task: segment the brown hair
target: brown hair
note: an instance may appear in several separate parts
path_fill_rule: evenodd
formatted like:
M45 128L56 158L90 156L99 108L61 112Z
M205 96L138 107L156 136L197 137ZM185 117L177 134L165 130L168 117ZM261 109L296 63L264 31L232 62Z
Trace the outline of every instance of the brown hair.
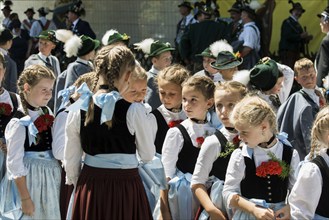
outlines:
M134 71L132 72L130 76L132 80L147 80L147 74L145 70L140 64L136 64Z
M207 100L214 98L215 85L213 81L208 77L204 76L192 76L183 83L182 87L191 87L198 91L200 91Z
M271 130L275 135L277 132L277 127L276 116L272 109L267 102L263 100L257 96L246 96L246 97L236 104L230 116L230 120L233 125L236 126L237 124L242 125L258 126L259 125L265 120L269 122Z
M295 76L298 76L299 72L304 69L305 70L307 70L311 68L314 68L314 64L313 63L310 59L306 58L304 58L297 60L295 63L294 68Z
M327 107L322 108L320 112L318 112L318 113L314 122L313 121L313 126L311 132L311 144L310 155L310 159L313 159L315 155L315 152L316 148L320 148L321 142L323 142L323 135L327 133L324 132L329 132L329 106L325 106Z
M19 77L18 81L17 82L18 92L20 97L24 112L26 114L28 113L27 108L27 104L26 97L27 95L24 90L24 84L26 83L31 87L33 87L39 83L41 79L50 79L55 80L55 76L53 72L48 68L44 66L40 65L31 65L23 70Z
M96 75L95 75L91 91L95 92L97 84L98 84L99 76L103 76L106 81L110 91L114 91L114 81L120 78L126 72L128 68L135 68L135 59L133 54L130 49L125 46L117 45L109 45L101 48L98 52L94 60L95 70ZM94 104L91 98L85 122L85 126L93 121L94 117ZM105 123L110 127L112 126L112 120Z
M241 98L245 97L247 95L248 91L246 86L239 82L235 81L229 81L225 82L219 83L216 85L216 87L215 91L220 90L228 91L236 93L239 93Z
M165 80L170 82L171 83L178 84L176 85L182 86L182 83L187 80L190 75L190 73L186 68L181 65L177 64L175 64L168 67L167 67L160 71L155 79L156 84L158 84L158 81L161 80Z

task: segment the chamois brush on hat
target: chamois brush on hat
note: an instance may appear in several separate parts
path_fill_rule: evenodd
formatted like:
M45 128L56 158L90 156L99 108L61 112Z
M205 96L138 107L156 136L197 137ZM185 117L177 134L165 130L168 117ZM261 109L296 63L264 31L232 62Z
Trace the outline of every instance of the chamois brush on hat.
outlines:
M145 55L150 57L154 57L161 54L162 53L168 51L172 51L176 49L174 48L172 48L170 43L164 43L157 40L151 39L153 38L149 38L144 40L139 43L135 43L136 49L142 50L145 54Z
M121 41L128 46L130 38L131 37L126 34L127 33L121 34L116 30L112 29L106 32L102 38L102 44L104 45L108 45Z
M228 51L233 52L233 47L229 44L228 44L226 40L220 40L213 43L200 54L195 55L198 56L213 58L216 59L218 55L221 51Z

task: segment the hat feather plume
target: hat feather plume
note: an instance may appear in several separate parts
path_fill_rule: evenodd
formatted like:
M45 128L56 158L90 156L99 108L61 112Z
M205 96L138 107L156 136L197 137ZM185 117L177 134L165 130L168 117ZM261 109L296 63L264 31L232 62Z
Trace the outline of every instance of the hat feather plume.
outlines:
M108 45L108 41L109 37L116 33L118 33L118 31L113 29L109 30L104 34L104 36L102 38L102 44L104 45Z
M139 50L141 50L146 54L150 54L151 52L151 46L152 44L155 40L152 38L149 38L145 39L142 41L138 43L133 44L137 47L134 47Z
M68 41L73 35L73 32L69 30L63 29L58 29L60 30L56 30L55 33L56 39L64 43Z
M248 70L239 70L241 71L237 71L233 76L233 79L231 80L239 82L245 85L246 86L247 86L250 80L250 71Z
M249 5L250 8L256 11L257 10L260 8L261 8L261 4L256 0L252 0Z
M78 52L78 51L82 46L82 42L81 38L76 35L73 35L70 39L65 42L64 46L64 50L66 54L67 57L77 56Z
M0 13L0 34L5 28L3 25L4 16L3 13ZM0 8L2 9L4 6L3 2L1 0L0 2Z
M229 44L228 44L226 40L220 40L218 41L217 41L211 44L209 48L213 56L217 57L220 52L224 51L228 51L232 53L233 53L233 47Z

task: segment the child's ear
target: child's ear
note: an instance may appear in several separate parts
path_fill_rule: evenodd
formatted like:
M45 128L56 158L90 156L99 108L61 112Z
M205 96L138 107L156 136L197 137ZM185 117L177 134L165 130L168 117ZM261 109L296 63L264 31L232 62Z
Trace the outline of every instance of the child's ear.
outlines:
M25 92L29 92L31 87L30 86L28 83L26 83L23 85L24 91Z
M214 104L214 98L211 98L207 100L207 109L210 109Z

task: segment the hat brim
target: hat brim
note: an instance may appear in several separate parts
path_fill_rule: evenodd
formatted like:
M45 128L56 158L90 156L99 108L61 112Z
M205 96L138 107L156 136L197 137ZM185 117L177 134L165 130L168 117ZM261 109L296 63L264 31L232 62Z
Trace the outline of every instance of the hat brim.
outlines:
M229 12L234 12L241 13L241 9L233 8L232 8L227 11Z
M114 43L122 41L122 42L128 46L130 38L129 36L128 39L124 40L125 39L118 39L120 38L109 40L107 45L110 45Z
M217 64L216 65L216 61L211 63L212 64L210 64L212 68L219 70L221 70L230 69L238 66L243 62L243 58L239 58L239 59L233 61L229 63L223 64L225 65Z
M189 8L190 9L194 9L192 8L194 7L183 4L180 4L179 6L178 4L178 8L183 7Z
M169 51L173 51L176 49L174 48L165 48L158 50L153 52L153 53L148 56L153 57L154 57L162 53Z
M194 56L201 57L207 57L215 59L217 58L215 57L211 54L210 53L206 53L202 52L201 54L197 54Z
M295 9L299 9L303 12L301 13L305 13L306 10L302 8L293 8L288 11L290 12L291 14L293 10Z

